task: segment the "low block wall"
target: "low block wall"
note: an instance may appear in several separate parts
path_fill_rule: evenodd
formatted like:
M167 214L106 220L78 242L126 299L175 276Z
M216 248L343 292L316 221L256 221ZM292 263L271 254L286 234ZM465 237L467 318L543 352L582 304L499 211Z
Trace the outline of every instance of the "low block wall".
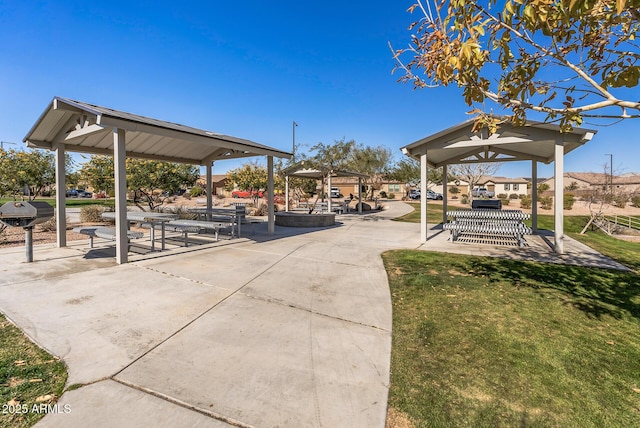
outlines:
M275 224L279 226L290 227L323 227L335 225L335 213L309 214L304 213L282 212L275 212Z

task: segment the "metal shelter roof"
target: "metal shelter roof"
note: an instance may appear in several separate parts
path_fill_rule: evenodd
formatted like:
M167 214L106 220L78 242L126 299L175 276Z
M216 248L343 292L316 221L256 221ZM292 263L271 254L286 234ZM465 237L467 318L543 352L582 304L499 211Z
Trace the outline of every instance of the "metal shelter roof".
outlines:
M486 129L481 132L472 132L474 120L470 120L464 122L412 143L402 148L403 153L412 157L419 159L422 154L428 152L427 159L429 165L435 167L451 164L518 161L533 160L547 164L553 162L556 141L560 138L564 145L564 155L589 141L597 131L575 127L570 133L560 133L560 127L556 125L532 121L528 121L526 125L517 127L510 123L501 124L495 134L489 135Z
M305 161L301 161L285 169L282 173L286 176L299 178L316 179L320 179L325 178L326 172L312 167L305 167ZM367 178L369 175L351 171L337 170L331 170L331 177L350 177Z
M46 109L25 137L24 141L28 147L53 150L57 144L63 143L67 151L109 155L113 155L113 129L122 129L127 132L126 143L126 156L173 162L203 165L219 160L265 155L289 159L293 154L247 140L151 118L55 96Z

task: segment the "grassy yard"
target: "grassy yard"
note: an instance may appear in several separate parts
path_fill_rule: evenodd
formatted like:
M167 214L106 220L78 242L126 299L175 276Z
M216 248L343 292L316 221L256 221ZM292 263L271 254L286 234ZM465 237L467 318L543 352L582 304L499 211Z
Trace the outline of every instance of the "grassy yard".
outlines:
M516 427L640 427L640 278L637 274L569 266L406 250L384 253L384 261L389 276L393 305L393 339L389 407L391 412L418 427Z
M64 364L35 345L0 313L0 427L29 427L33 425L46 414L47 405L52 405L63 392L67 376Z
M390 427L623 427L640 426L640 261L640 245L617 240L598 232L578 235L588 219L577 217L565 217L565 233L636 270L632 273L600 269L408 250L386 252L383 257L389 278L393 307L393 339L389 403ZM553 229L552 216L539 216L539 228ZM432 208L433 221L441 221L441 214Z
M112 199L100 199L78 198L66 198L66 207L80 207L88 205L96 205L115 206L115 201ZM38 197L34 201L48 202L51 206L56 207L56 202L55 198L44 198ZM1 205L7 202L11 202L15 201L11 198L0 198L0 205Z

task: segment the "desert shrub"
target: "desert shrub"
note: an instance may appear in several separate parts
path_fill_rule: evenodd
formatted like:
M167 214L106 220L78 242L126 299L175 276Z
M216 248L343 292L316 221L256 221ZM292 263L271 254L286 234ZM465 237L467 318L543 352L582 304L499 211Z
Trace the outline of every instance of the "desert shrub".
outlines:
M502 200L503 199L507 199L507 194L503 193L501 193L497 195L497 198Z
M512 200L519 199L519 194L513 193L509 195L509 199L514 199Z
M539 201L542 209L548 210L552 208L552 197L549 196L539 197Z
M503 206L508 205L509 205L510 201L508 198L500 198L501 201Z
M640 195L633 195L631 198L631 203L633 207L640 208Z
M105 207L100 205L85 205L80 210L80 221L83 223L99 223L103 221L102 217L102 213L105 212Z
M626 194L616 194L614 195L613 196L612 203L617 207L621 208L625 208L629 199L628 195Z
M388 199L395 199L395 194L393 193L389 193L388 195Z
M183 219L196 220L198 217L198 215L189 211L187 207L181 206L177 207L176 207L171 211L175 214L177 214L179 219Z
M450 186L449 192L453 195L458 195L456 194L460 193L460 189L458 187L454 186L452 186L451 188Z
M380 191L379 193L379 197L383 198L387 198L387 193L384 191Z
M193 197L197 197L201 196L205 193L203 188L199 186L193 186L189 191L190 196Z
M537 192L539 195L543 195L542 194L550 189L550 187L548 184L544 183L540 183L537 187Z
M569 193L568 194L564 194L563 199L563 209L566 210L571 210L574 204L575 200L574 195Z
M266 204L260 204L258 208L256 208L253 215L258 216L267 216L268 214L268 205ZM274 212L277 212L278 210L277 206L274 206Z
M520 201L521 208L526 209L530 209L532 206L532 198L528 196L523 196Z
M38 225L39 229L39 230L47 232L55 232L57 229L57 224L56 217L55 215L46 221Z
M192 196L190 193L191 192L186 192L182 195L183 197L184 198L188 200L191 200Z
M463 204L468 204L468 199L467 195L462 195L461 202Z

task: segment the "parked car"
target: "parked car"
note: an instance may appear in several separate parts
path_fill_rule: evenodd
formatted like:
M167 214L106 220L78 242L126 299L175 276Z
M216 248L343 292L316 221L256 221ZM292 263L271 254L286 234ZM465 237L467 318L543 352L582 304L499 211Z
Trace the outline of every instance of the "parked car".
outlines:
M78 197L85 198L92 198L93 196L94 195L90 192L83 190L77 190L78 196Z
M409 193L409 198L413 200L417 200L421 198L421 191L417 189L411 189Z
M75 189L71 189L66 191L66 197L78 197L78 191Z
M261 199L264 195L263 191L255 191L241 190L237 190L232 192L232 197L235 198L249 198L257 195Z
M428 199L435 200L442 200L443 198L443 194L428 190L426 194L426 198Z
M471 193L472 197L476 197L493 198L495 194L494 192L488 191L486 187L474 187Z
M342 196L338 187L332 187L330 190L330 197L333 198L339 198Z

